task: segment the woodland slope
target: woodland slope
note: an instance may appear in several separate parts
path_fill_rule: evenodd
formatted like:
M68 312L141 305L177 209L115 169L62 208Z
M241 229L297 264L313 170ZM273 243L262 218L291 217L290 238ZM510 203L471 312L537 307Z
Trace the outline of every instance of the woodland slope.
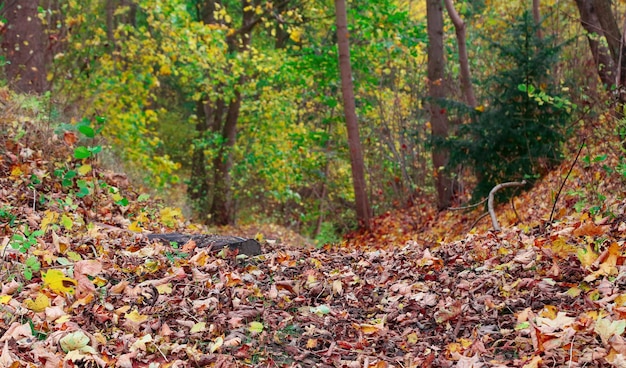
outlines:
M54 130L15 110L3 116L0 144L0 238L2 245L0 308L0 366L154 367L243 366L312 367L626 367L626 273L624 269L626 222L623 175L618 171L619 145L590 128L599 137L585 148L569 174L576 153L529 192L514 198L517 215L508 203L496 209L504 231L492 232L487 217L470 229L480 213L458 211L436 212L427 197L407 210L388 213L375 219L373 231L351 234L343 243L314 248L286 230L262 225L217 230L228 235L256 236L263 242L263 255L245 258L228 252L214 254L192 243L167 245L148 241L140 233L176 231L194 233L207 231L184 220L180 212L131 189L124 175L101 169L92 156L76 158L76 148L82 147L72 131ZM565 180L565 186L552 214L556 194Z

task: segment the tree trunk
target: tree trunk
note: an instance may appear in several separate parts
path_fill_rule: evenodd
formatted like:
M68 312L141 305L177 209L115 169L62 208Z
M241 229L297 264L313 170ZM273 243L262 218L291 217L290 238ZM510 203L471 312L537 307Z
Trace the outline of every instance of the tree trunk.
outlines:
M197 127L197 135L206 145L209 132L220 135L222 139L216 155L213 159L212 176L207 170L207 161L204 153L205 145L200 144L194 148L190 184L188 190L188 196L201 219L205 222L217 225L225 225L234 223L235 215L233 204L231 184L232 151L236 141L237 125L241 104L241 87L245 82L245 76L241 76L234 88L234 97L228 102L221 96L212 102L205 96L206 101L198 104L197 113L199 120ZM237 31L229 34L227 41L229 47L228 52L232 54L239 53L249 48L252 29L257 22L254 18L254 4L247 0L242 0L241 4L243 11L242 25ZM206 24L224 23L215 19L214 12L216 8L216 1L206 1L196 8L197 15ZM215 92L223 95L225 85L218 85ZM228 69L223 73L231 73Z
M533 0L532 7L532 11L533 17L535 24L537 27L536 35L539 40L543 39L540 25L541 21L540 8L540 0Z
M204 142L208 131L209 123L209 114L205 109L209 106L202 101L198 101L196 107L196 112L198 120L196 126L196 143L194 146L192 157L190 179L187 188L187 195L191 202L191 206L196 214L202 221L206 220L209 213L209 189L209 179L207 169L207 160L204 152L205 146Z
M237 124L241 103L241 92L237 90L232 100L229 105L228 111L221 134L225 141L221 145L217 155L214 160L214 179L213 198L210 212L211 222L217 225L226 225L234 223L234 212L232 200L231 180L230 171L232 167L232 156L231 152L236 142L236 134ZM241 76L239 85L244 84L244 77Z
M428 47L428 77L430 104L429 105L431 121L432 136L436 139L443 139L447 138L448 132L448 119L444 108L439 105L439 101L445 97L444 80L444 70L445 62L444 58L442 5L440 0L427 0L427 30L429 42ZM441 210L450 206L452 194L452 181L443 169L447 165L449 157L448 151L440 147L433 147L432 156L434 170L435 184L437 192L438 202L438 208Z
M623 39L617 23L613 14L610 0L591 0L596 14L603 31L611 55L617 71L616 81L616 85L621 88L624 87L626 78L626 48L623 47Z
M466 25L454 7L452 0L445 0L445 5L448 13L454 25L457 39L459 58L460 73L461 89L467 104L472 107L476 107L477 103L474 92L471 80L471 74L470 70L466 44Z
M338 51L339 53L339 65L341 77L344 109L348 134L348 141L351 163L353 184L355 195L356 209L357 219L360 227L369 229L370 225L371 211L367 195L366 187L364 162L362 154L355 103L350 58L350 50L347 26L347 16L345 0L335 0L336 18Z
M4 7L3 11L6 18L7 24L1 47L8 62L5 66L5 72L11 87L18 91L28 93L41 93L47 90L48 86L46 78L45 53L47 48L46 37L43 26L38 15L38 0L9 0L3 2Z
M587 38L588 42L596 68L599 77L607 91L611 91L616 82L616 68L609 50L602 43L598 41L599 36L604 36L602 28L594 8L592 0L576 0L576 4L578 8L580 16L580 21L582 26L588 33Z

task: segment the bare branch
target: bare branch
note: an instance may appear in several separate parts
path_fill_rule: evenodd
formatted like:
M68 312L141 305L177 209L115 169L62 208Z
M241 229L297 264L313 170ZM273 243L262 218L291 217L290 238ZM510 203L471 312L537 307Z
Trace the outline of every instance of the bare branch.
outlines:
M495 231L502 231L498 223L494 208L494 199L495 193L501 189L509 187L523 186L527 183L524 179L522 182L512 182L502 183L497 185L490 191L488 199L488 210L491 217L493 226Z

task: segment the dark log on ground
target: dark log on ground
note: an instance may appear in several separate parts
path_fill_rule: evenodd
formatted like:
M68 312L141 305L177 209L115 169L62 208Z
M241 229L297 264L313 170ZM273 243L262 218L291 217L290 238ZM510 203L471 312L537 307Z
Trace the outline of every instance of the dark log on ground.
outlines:
M196 243L196 246L202 248L207 247L212 251L219 251L225 247L227 247L231 250L238 250L238 254L245 254L249 256L254 256L262 254L260 244L256 241L257 240L232 236L210 235L189 235L177 233L169 233L165 234L147 234L147 238L150 240L158 240L166 244L177 243L182 246L189 241L192 240Z

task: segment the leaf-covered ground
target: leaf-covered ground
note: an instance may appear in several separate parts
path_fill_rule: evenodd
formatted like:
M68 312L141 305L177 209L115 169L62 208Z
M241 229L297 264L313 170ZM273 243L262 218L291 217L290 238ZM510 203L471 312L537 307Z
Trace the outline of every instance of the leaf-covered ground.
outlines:
M267 226L220 229L230 235L263 236L264 255L248 258L227 253L212 254L192 243L166 245L148 242L140 233L176 231L197 232L203 229L185 222L179 212L133 191L124 175L105 171L89 160L72 158L73 149L81 144L70 132L56 131L31 122L32 114L17 109L4 113L0 138L0 205L1 277L0 306L0 367L196 367L200 366L355 367L626 367L626 274L624 177L616 172L620 151L605 139L574 166L554 212L555 223L548 225L554 199L574 157L546 177L536 188L515 198L515 211L507 204L497 209L503 232L492 232L489 217L470 229L480 212L449 211L437 214L426 199L410 209L389 213L377 218L372 232L351 234L344 243L316 249L288 230Z

